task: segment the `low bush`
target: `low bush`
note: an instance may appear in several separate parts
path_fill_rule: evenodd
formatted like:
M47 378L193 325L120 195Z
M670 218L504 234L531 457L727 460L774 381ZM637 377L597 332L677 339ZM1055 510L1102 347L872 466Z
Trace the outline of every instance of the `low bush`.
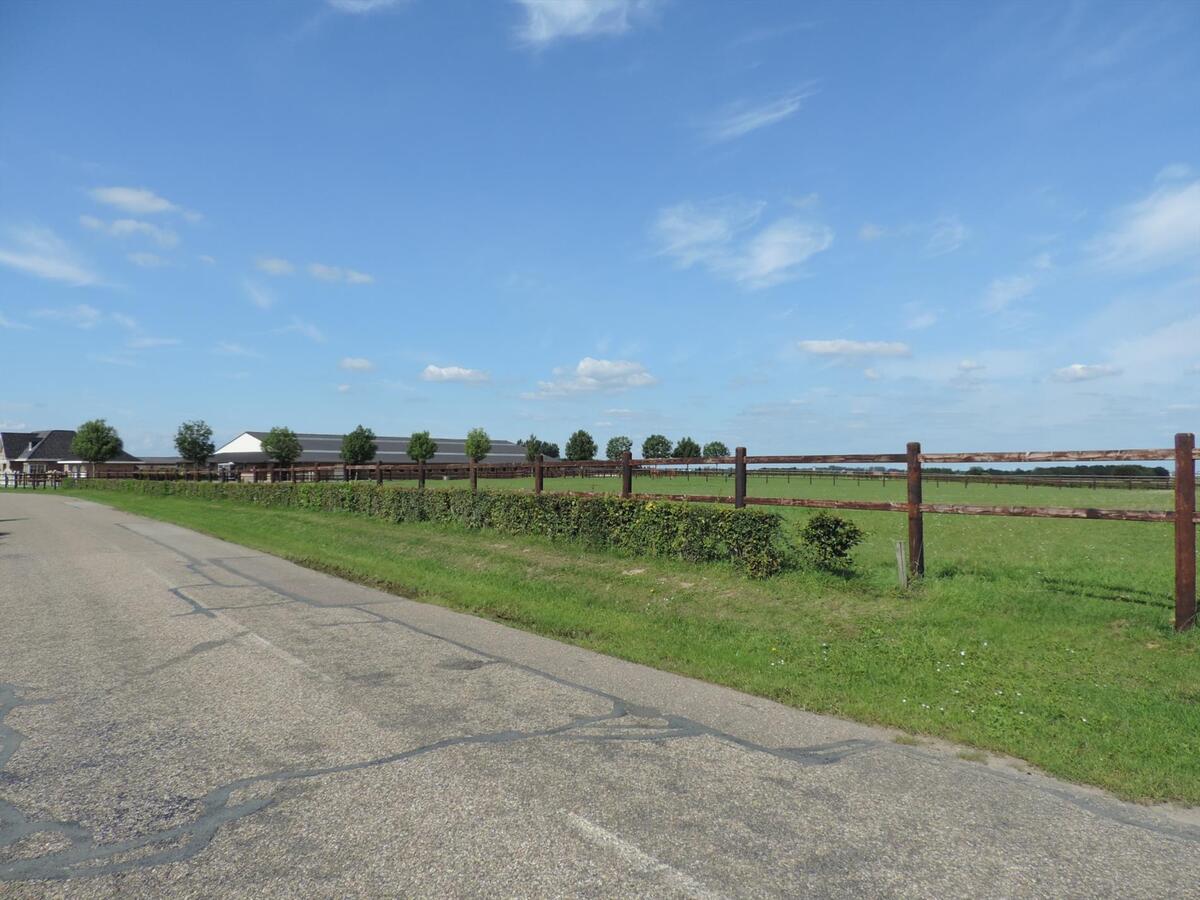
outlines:
M863 540L864 534L857 524L827 512L820 512L810 518L800 532L801 541L813 563L819 567L833 570L849 568L853 563L849 553Z
M552 493L538 495L509 491L422 490L358 482L336 484L208 482L83 479L73 484L78 488L241 502L269 508L283 507L342 512L399 522L437 522L578 541L594 546L695 561L727 560L753 577L767 577L780 571L792 553L779 514L755 510L721 508L707 505L604 497L583 497Z

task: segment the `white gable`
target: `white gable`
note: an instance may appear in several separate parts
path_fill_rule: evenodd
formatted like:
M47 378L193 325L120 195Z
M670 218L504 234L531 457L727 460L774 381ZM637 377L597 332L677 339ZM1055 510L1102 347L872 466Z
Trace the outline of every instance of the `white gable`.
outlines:
M258 453L262 452L261 441L248 432L240 435L215 451L216 454L233 453Z

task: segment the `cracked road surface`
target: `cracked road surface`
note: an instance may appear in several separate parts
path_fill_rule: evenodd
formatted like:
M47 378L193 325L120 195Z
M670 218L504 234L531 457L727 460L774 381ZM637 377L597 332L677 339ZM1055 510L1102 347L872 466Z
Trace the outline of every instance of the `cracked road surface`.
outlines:
M1116 802L1099 792L893 743L885 731L805 713L352 584L189 531L54 494L0 494L0 895L9 896L729 896L1200 896L1200 828L1193 817Z

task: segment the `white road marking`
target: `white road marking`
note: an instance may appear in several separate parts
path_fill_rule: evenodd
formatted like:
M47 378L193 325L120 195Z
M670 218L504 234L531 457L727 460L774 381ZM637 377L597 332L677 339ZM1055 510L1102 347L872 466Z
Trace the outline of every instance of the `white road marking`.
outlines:
M565 817L573 827L594 843L610 849L627 864L638 871L660 875L674 887L689 897L713 900L721 896L686 874L663 862L603 827L574 813L564 812Z

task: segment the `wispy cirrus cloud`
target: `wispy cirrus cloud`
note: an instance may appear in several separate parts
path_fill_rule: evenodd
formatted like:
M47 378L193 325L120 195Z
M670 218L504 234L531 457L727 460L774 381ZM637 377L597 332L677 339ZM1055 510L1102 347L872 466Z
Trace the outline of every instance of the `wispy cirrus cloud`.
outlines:
M487 371L457 366L449 366L441 367L430 364L426 366L419 376L423 381L432 382L454 382L474 384L484 383L490 381L490 375Z
M359 357L343 357L339 363L339 367L345 370L354 371L368 371L374 369L374 364L370 359Z
M138 251L127 254L127 259L132 263L140 267L147 268L155 268L169 265L169 261L161 256L150 252L142 251Z
M518 30L518 38L524 44L535 47L541 47L562 39L620 35L628 31L636 24L649 18L662 4L661 0L515 0L524 13L524 19Z
M352 269L318 263L310 263L307 268L310 276L319 280L329 282L338 282L350 284L367 284L375 282L373 276Z
M766 288L798 277L803 263L832 246L834 234L827 226L790 216L759 226L765 203L718 202L704 205L685 203L661 209L652 229L662 255L670 256L682 269L698 265L751 289Z
M262 358L260 353L239 343L223 340L216 343L212 350L216 355L252 358Z
M326 336L317 326L312 323L302 320L297 317L292 317L289 323L276 330L278 333L285 334L291 333L301 335L316 343L324 343L326 340Z
M1077 363L1062 368L1056 369L1051 375L1052 380L1069 383L1087 381L1120 375L1122 370L1116 366L1108 364L1081 364Z
M93 329L103 321L104 315L100 310L88 304L77 304L72 306L61 308L44 308L33 310L32 315L38 318L48 319L81 329Z
M932 225L929 238L926 244L926 251L933 256L941 256L958 250L970 237L970 229L955 215L940 216Z
M27 324L8 319L4 314L0 313L0 329L19 330L29 330L33 327Z
M260 285L247 279L243 281L243 290L249 300L256 306L261 309L269 309L275 304L276 299L273 293Z
M601 392L613 393L656 384L658 379L650 373L642 363L628 360L609 360L584 357L573 369L555 369L553 381L538 381L538 390L522 394L523 399L541 399L567 396L580 393Z
M326 0L328 7L339 12L361 15L379 12L402 5L408 0Z
M111 221L106 221L91 215L80 215L79 220L82 227L116 238L126 238L136 236L146 237L165 249L176 246L179 241L178 235L170 229L160 227L151 223L135 219L124 218Z
M100 283L101 278L76 256L69 246L50 229L38 226L27 226L8 230L8 246L0 246L0 264L32 276L77 286L86 286Z
M784 95L764 102L741 101L727 106L716 114L705 129L710 140L720 142L736 139L756 130L784 121L800 110L805 100L818 93L816 82L810 82Z
M259 270L270 275L276 276L291 275L295 270L294 265L289 261L285 259L277 257L266 257L257 259L255 266Z
M1090 249L1095 260L1108 267L1137 269L1200 261L1200 180L1184 181L1168 178L1167 182L1142 199L1118 211L1112 230L1093 241ZM1184 170L1178 169L1175 174L1182 175Z
M906 357L911 355L911 348L903 342L887 341L862 341L846 339L826 339L822 340L802 340L797 342L797 347L803 352L813 355L829 357Z
M1035 280L1030 276L1024 274L994 279L985 292L982 304L986 312L997 313L1007 310L1016 302L1032 294L1035 287Z
M176 213L193 222L203 217L200 214L185 208L143 187L110 186L92 188L88 194L97 202L136 215L150 215L170 213Z

